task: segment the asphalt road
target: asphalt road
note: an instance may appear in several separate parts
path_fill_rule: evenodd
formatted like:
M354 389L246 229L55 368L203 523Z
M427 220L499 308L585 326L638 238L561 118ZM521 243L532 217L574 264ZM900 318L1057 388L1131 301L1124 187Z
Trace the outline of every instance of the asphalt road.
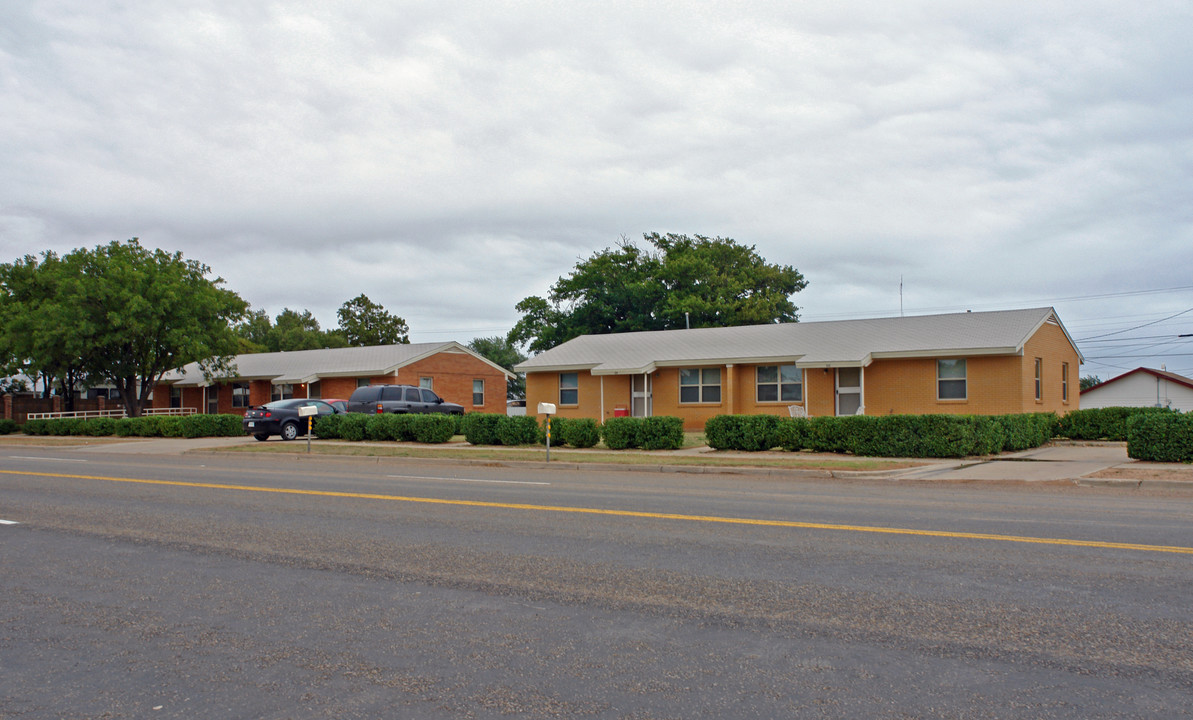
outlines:
M0 556L0 718L439 718L576 717L609 718L1156 718L1193 717L1193 493L1043 485L853 482L634 472L486 468L431 461L304 459L245 456L129 456L29 447L0 450L0 521Z

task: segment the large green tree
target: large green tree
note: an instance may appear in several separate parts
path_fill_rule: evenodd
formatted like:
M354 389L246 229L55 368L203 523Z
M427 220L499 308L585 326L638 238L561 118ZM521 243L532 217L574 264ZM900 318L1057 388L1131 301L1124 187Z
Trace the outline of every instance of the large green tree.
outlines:
M356 347L401 344L409 344L409 329L405 320L390 313L381 305L372 301L366 295L362 294L344 303L337 311L339 322L338 330L345 338L350 346Z
M716 327L798 321L798 309L789 298L808 284L796 268L767 263L752 246L744 246L729 238L650 233L643 236L649 248L643 249L624 238L614 247L604 249L577 263L571 274L558 279L546 298L534 296L523 299L515 308L522 316L506 338L512 343L527 346L532 353L546 350L579 335L702 327Z
M514 373L514 377L507 379L507 399L523 398L525 394L525 376L512 370L515 365L526 360L526 356L506 338L497 336L476 338L469 343L467 347L489 360Z
M64 396L66 410L74 410L74 388L85 379L84 361L77 346L76 331L67 314L74 308L63 306L60 299L67 276L66 263L54 253L46 251L39 257L28 255L10 264L0 265L0 347L4 348L4 374L23 373L30 377L43 379L43 395L48 398L55 387Z
M112 384L119 391L128 415L138 416L163 373L197 360L214 371L237 351L237 341L229 325L243 317L248 305L235 293L222 287L222 278L209 279L210 268L179 254L147 249L135 238L89 249L79 249L59 259L47 253L40 262L28 257L0 270L6 283L12 272L28 272L45 283L42 291L15 301L7 284L3 289L2 334L6 341L32 329L36 336L18 352L34 368L60 367L76 362L81 373ZM33 326L50 328L39 333Z

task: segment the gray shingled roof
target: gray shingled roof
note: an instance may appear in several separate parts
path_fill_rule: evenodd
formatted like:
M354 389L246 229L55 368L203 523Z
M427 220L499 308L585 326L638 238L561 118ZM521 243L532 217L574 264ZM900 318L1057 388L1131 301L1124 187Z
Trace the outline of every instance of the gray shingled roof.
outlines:
M1021 352L1025 342L1046 322L1054 322L1064 330L1052 307L1019 310L803 323L794 323L581 336L535 356L514 367L520 372L575 370L587 369L596 374L620 374L649 372L660 366L770 362L795 362L803 368L866 366L874 359L886 357L939 357L964 355L1015 354Z
M334 348L270 353L242 354L234 358L235 373L232 377L249 380L268 379L277 384L309 383L325 377L356 377L389 375L403 366L441 352L461 352L473 355L505 373L510 373L456 342L401 344L365 347ZM162 382L186 386L204 386L209 384L204 378L198 363L190 363L180 371L170 371L163 377Z

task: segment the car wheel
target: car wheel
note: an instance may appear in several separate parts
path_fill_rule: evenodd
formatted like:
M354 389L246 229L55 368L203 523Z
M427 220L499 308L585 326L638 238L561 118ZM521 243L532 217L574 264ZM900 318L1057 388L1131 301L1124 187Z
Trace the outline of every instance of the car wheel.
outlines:
M264 441L268 440L269 434L259 433L252 436L259 441Z
M293 423L285 423L281 429L281 438L286 441L297 439L299 433L297 425Z

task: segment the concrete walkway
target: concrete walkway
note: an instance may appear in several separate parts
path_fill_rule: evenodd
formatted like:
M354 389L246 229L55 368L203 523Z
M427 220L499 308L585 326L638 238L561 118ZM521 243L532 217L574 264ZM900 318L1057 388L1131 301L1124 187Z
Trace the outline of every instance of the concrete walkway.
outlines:
M1052 445L1023 452L1005 455L993 460L960 462L948 468L928 468L903 475L902 477L941 480L992 480L1051 481L1081 478L1100 471L1132 463L1124 443L1106 443L1085 445Z

